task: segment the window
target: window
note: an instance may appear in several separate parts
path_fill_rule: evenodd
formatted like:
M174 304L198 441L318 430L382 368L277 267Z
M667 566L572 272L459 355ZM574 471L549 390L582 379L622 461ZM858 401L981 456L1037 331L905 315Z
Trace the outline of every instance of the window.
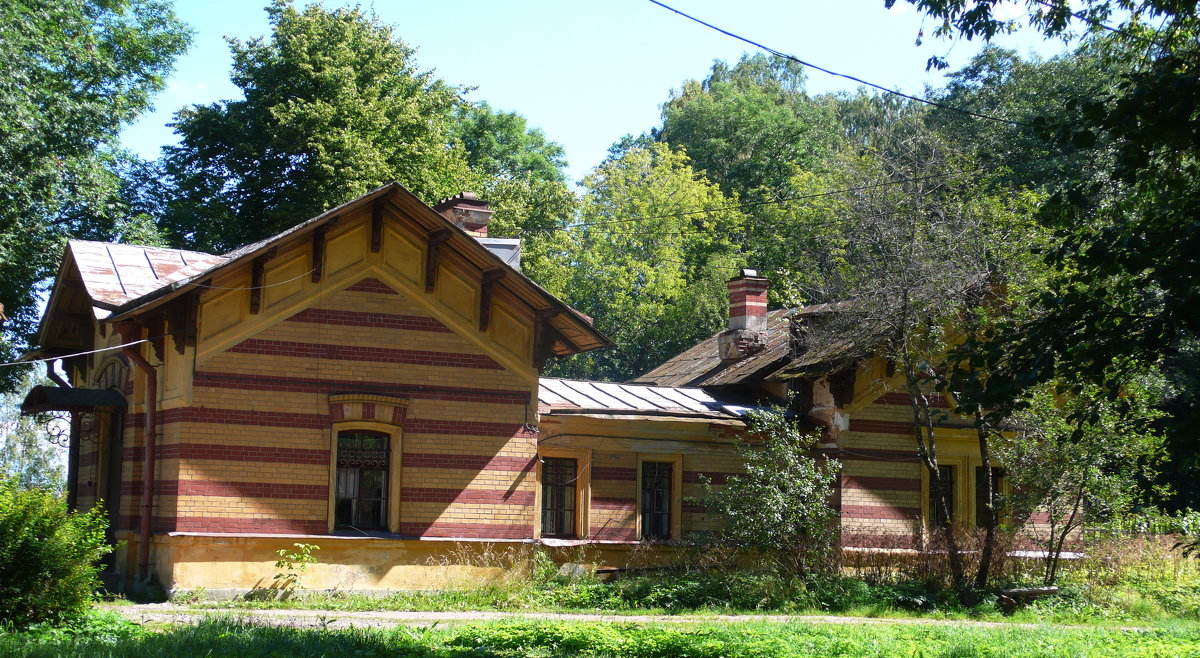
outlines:
M929 517L931 528L946 528L952 525L956 502L955 497L956 482L955 477L955 467L951 466L939 465L938 469L943 488L946 496L946 500L951 516L947 518L945 509L940 502L932 477L930 479L928 489L928 503L930 512Z
M362 529L386 529L388 521L387 510L389 452L389 437L385 434L362 431L342 431L337 434L337 462L335 510L335 526Z
M660 462L642 461L641 480L641 534L643 539L652 540L670 539L671 535L671 521L673 466L672 462Z
M545 537L572 538L576 536L577 466L577 460L572 458L560 458L544 457L542 461L541 469L542 497L542 524L541 534Z
M975 467L975 491L976 523L977 527L987 527L991 520L991 514L987 502L985 471L983 467ZM994 508L1000 493L1004 474L1003 469L999 468L992 468L993 485L991 503Z

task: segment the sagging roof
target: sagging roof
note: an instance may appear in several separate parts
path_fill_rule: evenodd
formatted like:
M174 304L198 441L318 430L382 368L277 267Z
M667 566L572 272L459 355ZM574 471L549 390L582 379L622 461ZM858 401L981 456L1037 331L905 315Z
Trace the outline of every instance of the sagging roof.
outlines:
M543 415L578 415L591 414L629 416L663 416L683 418L736 419L759 407L720 399L699 388L636 385L553 378L540 378L539 383L539 413Z
M55 386L37 385L27 394L21 406L21 413L25 415L48 411L94 411L101 408L123 408L127 404L123 395L115 390L105 390L81 388L66 388Z
M631 384L647 384L676 387L717 387L785 379L835 369L842 358L853 352L853 344L848 342L831 344L818 351L809 351L793 354L791 324L840 309L845 302L769 311L764 324L760 329L765 335L765 345L757 352L737 360L722 361L719 350L719 333L711 336L646 373L630 381Z

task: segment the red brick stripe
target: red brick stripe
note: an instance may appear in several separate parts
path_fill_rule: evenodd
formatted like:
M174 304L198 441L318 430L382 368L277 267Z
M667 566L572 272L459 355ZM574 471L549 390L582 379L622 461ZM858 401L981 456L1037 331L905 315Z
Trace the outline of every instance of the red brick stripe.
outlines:
M533 538L532 527L527 525L512 525L477 523L410 522L400 524L400 531L402 535L422 537L452 537L475 538L515 539Z
M372 312L344 311L314 308L307 308L288 318L289 322L311 323L341 326L356 326L390 330L400 330L451 333L450 329L436 319L428 317Z
M449 454L417 453L403 453L402 460L403 466L407 468L431 468L460 469L478 471L486 470L520 472L532 471L536 463L536 458L529 458L498 456Z
M179 408L168 410L161 414L163 424L183 422L225 424L242 426L277 427L304 429L327 430L333 419L327 415L247 410L240 410L205 407L201 408ZM501 423L431 419L406 419L404 426L405 432L438 435L502 437L528 436L521 423Z
M303 465L329 465L329 450L283 448L195 443L161 445L158 449L159 459L207 460L276 463ZM142 453L141 449L136 447L126 447L125 452L125 459L131 461L139 459Z
M921 480L917 478L901 478L843 475L841 479L842 488L847 489L872 490L917 491L921 491Z
M331 380L253 375L245 375L205 371L197 371L194 377L195 386L201 387L275 391L301 393L336 394L357 393L386 395L410 399L421 399L499 404L526 405L530 398L530 393L526 391L409 385L378 382L365 382L346 380Z
M636 468L592 466L591 471L591 480L618 481L632 481L636 480Z
M398 293L390 287L379 280L374 278L366 278L347 288L346 291L397 295Z
M875 403L884 405L910 407L911 405L911 399L908 394L900 392L887 392L878 398ZM949 408L948 403L940 393L928 396L931 405L938 408Z
M851 419L849 425L849 431L854 432L870 433L899 434L907 436L912 436L914 432L914 426L912 422L903 422L863 419Z
M844 461L877 461L914 463L919 461L915 449L910 451L877 449L855 448L854 449L834 450L830 451L830 457Z
M884 505L877 506L857 505L842 505L842 517L848 519L888 519L911 520L920 517L920 508Z
M455 503L470 504L516 505L530 506L534 504L534 494L530 491L520 491L440 488L418 487L404 487L401 491L401 502L429 502L449 504Z
M602 509L624 511L634 511L636 507L636 499L624 497L599 497L593 496L591 499L591 507L595 509Z
M357 346L353 346L256 339L249 339L229 349L230 353L239 353L317 359L359 361L380 363L500 370L504 368L486 355Z
M156 494L166 494L219 497L284 499L293 500L327 500L330 495L329 487L324 485L277 484L273 483L224 481L190 480L161 480L156 483ZM121 493L131 495L140 495L143 488L141 480L133 482L124 482Z

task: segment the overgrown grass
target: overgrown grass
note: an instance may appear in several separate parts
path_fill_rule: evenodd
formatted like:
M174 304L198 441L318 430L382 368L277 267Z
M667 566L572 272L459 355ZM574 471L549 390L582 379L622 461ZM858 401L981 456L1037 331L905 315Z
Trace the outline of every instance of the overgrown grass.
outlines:
M1172 550L1170 537L1108 539L1088 546L1088 558L1071 564L1063 571L1061 596L1041 600L1006 618L995 608L995 593L982 592L976 606L963 605L957 593L941 585L941 579L919 580L901 565L890 570L879 567L864 577L827 576L787 579L767 571L689 568L621 578L607 584L591 578L566 579L545 570L541 578L514 578L501 585L476 589L399 593L380 598L332 591L284 601L245 601L196 604L216 608L290 608L356 611L381 610L437 611L472 610L621 613L626 614L734 614L742 613L833 614L878 617L924 617L1078 624L1154 625L1176 621L1200 621L1200 570L1195 559L1189 559ZM1007 586L1037 584L1035 563L1023 569L1009 566ZM925 574L928 565L914 569Z
M203 655L212 656L505 656L598 656L660 658L718 657L886 656L1173 656L1200 655L1200 632L1168 629L1140 632L1100 629L1008 628L914 625L821 625L742 623L717 625L611 624L555 622L515 622L476 624L447 629L335 630L270 627L232 618L214 618L195 625L174 626L158 633L132 626L121 632L75 634L0 631L0 654L31 656L87 656L122 657Z

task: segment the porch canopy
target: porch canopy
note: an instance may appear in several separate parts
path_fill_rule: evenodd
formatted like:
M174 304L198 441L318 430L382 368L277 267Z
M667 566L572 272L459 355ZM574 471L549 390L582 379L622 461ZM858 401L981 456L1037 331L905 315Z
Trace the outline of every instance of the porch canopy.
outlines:
M105 408L125 408L127 403L123 395L117 391L80 388L66 388L55 386L38 385L32 388L25 398L21 406L22 415L51 411L90 412Z

